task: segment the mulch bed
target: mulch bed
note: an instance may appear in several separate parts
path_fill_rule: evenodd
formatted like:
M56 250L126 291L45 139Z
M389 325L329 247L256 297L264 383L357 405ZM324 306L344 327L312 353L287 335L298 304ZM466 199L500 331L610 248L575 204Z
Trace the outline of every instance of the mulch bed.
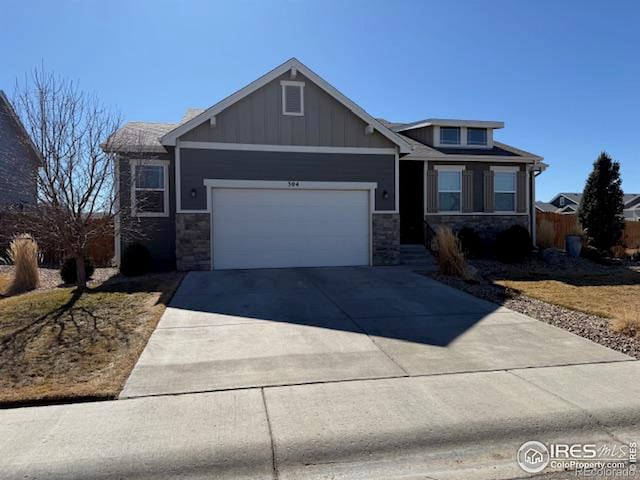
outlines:
M490 301L544 322L566 330L597 343L640 360L640 338L611 331L609 319L576 311L528 297L516 291L494 284L487 278L499 271L504 271L506 267L498 262L485 260L471 262L482 278L476 282L468 282L458 278L441 275L437 272L425 272L424 274L436 280L480 298ZM548 273L554 268L563 269L570 268L575 269L588 268L593 274L593 269L608 268L597 266L591 262L580 259L566 259L572 264L553 267L534 261L518 268L530 271L544 271Z

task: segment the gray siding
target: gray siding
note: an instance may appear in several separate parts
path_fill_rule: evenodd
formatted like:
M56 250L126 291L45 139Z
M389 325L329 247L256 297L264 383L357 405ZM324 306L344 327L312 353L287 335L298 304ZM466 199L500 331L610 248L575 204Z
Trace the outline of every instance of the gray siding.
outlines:
M433 127L430 126L401 132L401 134L408 137L413 139L426 145L433 146Z
M232 143L348 147L394 148L396 146L377 131L369 135L365 134L366 123L319 87L299 73L295 81L305 81L304 94L304 116L288 116L282 114L282 93L281 80L290 80L288 73L269 83L231 106L216 116L216 126L211 126L208 121L183 135L179 140L188 141L200 141Z
M285 152L265 152L187 149L181 148L180 152L181 178L181 208L187 210L206 209L206 191L202 180L207 179L267 180L328 181L377 182L376 210L395 210L395 157L391 155L331 154ZM388 199L383 198L383 191L388 192ZM195 199L191 194L193 188L196 192Z
M482 162L457 162L428 162L427 167L428 171L433 171L435 165L464 165L467 171L473 171L473 178L472 182L473 188L473 212L485 212L485 199L484 195L485 187L485 172L490 171L491 167L497 165L495 164ZM526 171L526 167L524 164L510 163L500 163L499 166L518 166L521 171Z
M7 105L0 99L0 205L31 204L36 203L36 187L37 157L28 144L28 139L24 138L23 132L15 122L14 118Z
M131 156L121 156L119 160L120 181L119 185L121 212L120 218L121 222L121 252L123 252L128 244L135 243L141 243L149 249L152 257L154 269L159 270L170 270L175 269L175 167L173 155L173 150L168 154L148 154ZM130 179L131 169L130 158L142 159L152 159L169 160L169 217L132 217L130 213L131 199L131 186Z

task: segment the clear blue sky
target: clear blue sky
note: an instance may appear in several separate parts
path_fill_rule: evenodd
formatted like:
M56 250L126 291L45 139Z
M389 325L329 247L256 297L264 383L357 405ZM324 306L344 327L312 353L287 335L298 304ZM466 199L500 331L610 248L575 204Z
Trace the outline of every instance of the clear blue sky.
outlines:
M208 107L294 55L373 115L404 122L430 117L500 120L507 124L496 139L544 156L551 168L539 179L538 199L547 200L558 191L581 191L593 160L603 148L622 164L624 191L640 193L640 1L379 1L375 0L305 1L79 1L4 1L2 9L0 88L12 93L16 78L39 64L79 81L84 89L98 93L104 102L117 107L125 120L177 121L187 106Z

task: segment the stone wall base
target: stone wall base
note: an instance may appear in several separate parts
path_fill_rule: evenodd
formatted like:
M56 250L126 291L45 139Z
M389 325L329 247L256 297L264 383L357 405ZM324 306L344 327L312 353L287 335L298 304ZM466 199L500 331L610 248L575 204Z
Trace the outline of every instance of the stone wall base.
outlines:
M399 263L400 251L400 214L393 214L381 213L372 215L372 255L373 265L395 265Z
M181 271L200 270L211 270L210 239L210 213L200 213L176 214L176 268Z
M471 227L477 232L482 240L486 242L491 242L496 239L497 234L513 225L519 225L529 230L529 215L476 215L471 214L467 215L426 215L425 219L430 226L435 230L438 226L443 225L450 227L455 233L464 227Z

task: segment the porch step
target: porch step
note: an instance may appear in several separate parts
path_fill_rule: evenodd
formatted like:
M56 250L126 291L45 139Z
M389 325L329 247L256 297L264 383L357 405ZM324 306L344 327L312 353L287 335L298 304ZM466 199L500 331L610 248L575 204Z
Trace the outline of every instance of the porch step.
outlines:
M400 263L403 265L422 267L435 267L435 260L432 254L422 245L400 245Z

